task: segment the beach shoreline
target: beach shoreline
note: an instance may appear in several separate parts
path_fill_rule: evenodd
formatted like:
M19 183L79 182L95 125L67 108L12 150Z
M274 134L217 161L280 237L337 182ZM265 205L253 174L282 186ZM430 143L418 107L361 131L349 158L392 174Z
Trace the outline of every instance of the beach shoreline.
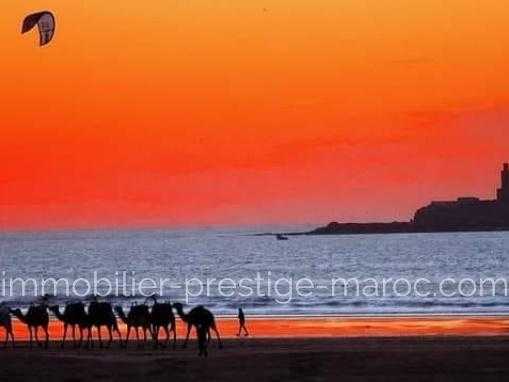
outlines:
M401 337L424 336L458 336L485 337L509 335L509 316L473 316L469 315L461 316L457 315L437 316L423 315L419 316L385 316L381 317L325 316L247 316L247 328L255 338L324 338L365 337ZM218 316L216 320L221 335L225 338L235 338L238 330L238 320L234 317ZM13 320L14 337L16 341L25 341L29 339L27 327L14 317ZM50 319L49 332L51 340L58 340L62 338L63 324L53 317ZM186 328L183 322L177 318L177 338L183 338ZM126 328L122 321L118 320L123 339L125 338ZM0 327L0 339L4 331ZM97 338L96 329L92 335ZM70 340L70 331L69 329L67 339ZM103 339L106 334L103 328ZM131 333L131 338L136 334Z
M509 372L509 316L455 316L383 317L340 317L336 316L280 317L248 317L247 326L252 335L237 337L238 323L234 317L217 316L217 324L224 342L224 349L218 349L215 335L210 343L208 358L199 357L194 330L187 348L182 348L186 325L177 318L177 346L154 349L152 340L145 343L135 341L133 332L126 348L122 347L116 335L110 347L100 348L94 329L94 348L74 348L70 329L65 346L61 347L62 324L52 317L50 321L50 341L48 349L40 348L34 343L33 348L29 348L27 328L14 318L15 347L0 348L0 380L17 381L127 381L148 379L152 381L174 380L185 381L205 380L210 381L313 381L388 380L395 381L440 379L445 380L499 380ZM121 324L122 339L125 339L125 326ZM103 340L107 337L103 329Z

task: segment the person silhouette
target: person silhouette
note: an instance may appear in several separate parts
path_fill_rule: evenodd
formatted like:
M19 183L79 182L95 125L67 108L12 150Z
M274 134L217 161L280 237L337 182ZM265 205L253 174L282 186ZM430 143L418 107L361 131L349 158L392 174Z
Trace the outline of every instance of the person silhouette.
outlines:
M245 336L249 336L249 333L245 325L245 316L243 311L242 308L239 308L238 311L239 329L237 336L239 336L241 335L241 331L244 330L244 332Z

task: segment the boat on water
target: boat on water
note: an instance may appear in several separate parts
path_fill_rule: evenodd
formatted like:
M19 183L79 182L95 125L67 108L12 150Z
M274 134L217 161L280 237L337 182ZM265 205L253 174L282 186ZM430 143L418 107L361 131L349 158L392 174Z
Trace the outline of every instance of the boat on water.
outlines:
M276 236L277 240L288 240L288 237L287 237L282 234L277 234Z

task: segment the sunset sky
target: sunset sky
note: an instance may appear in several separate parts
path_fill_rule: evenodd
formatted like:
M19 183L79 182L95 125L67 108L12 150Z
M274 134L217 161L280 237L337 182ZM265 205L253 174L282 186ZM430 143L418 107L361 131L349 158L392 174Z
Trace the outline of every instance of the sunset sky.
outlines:
M434 199L451 199L464 194L493 199L502 162L509 160L509 8L501 0L278 0L245 1L199 0L106 1L102 0L3 0L0 24L2 55L0 62L0 230L112 227L183 227L290 224L409 219L416 208ZM20 27L24 15L44 9L53 10L58 24L54 42L40 49L36 32L21 36Z

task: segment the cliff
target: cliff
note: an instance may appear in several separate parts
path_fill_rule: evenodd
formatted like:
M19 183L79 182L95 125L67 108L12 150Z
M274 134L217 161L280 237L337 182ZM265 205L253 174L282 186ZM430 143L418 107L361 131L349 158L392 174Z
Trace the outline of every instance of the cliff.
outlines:
M494 231L509 230L509 164L505 163L501 175L501 187L497 191L497 200L483 200L473 197L462 197L454 201L435 201L417 210L412 221L406 222L378 223L342 223L334 222L306 233L309 234L357 234L437 232L484 231Z

